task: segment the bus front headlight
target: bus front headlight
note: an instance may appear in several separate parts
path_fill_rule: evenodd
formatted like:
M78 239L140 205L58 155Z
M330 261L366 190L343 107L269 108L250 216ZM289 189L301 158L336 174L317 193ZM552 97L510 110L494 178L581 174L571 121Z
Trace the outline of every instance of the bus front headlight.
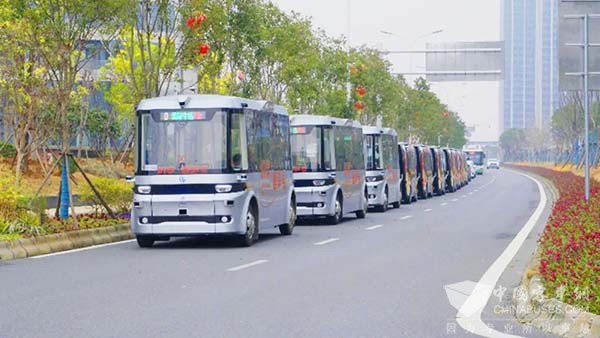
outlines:
M225 184L221 185L216 185L215 188L216 192L219 193L227 193L231 191L232 189L232 185L228 184Z
M383 179L385 178L381 175L376 175L378 176L372 176L366 177L366 181L369 182L377 182L385 180Z
M151 186L136 186L136 192L139 194L150 194L151 190Z

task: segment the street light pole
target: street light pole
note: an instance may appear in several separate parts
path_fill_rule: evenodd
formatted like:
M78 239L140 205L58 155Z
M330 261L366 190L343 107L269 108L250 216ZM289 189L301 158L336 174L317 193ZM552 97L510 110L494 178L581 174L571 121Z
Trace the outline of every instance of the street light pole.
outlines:
M584 127L584 138L585 168L585 200L589 202L590 196L590 174L589 151L589 16L587 13L583 19L584 51L583 64L584 100L584 114L585 118Z
M438 29L428 33L420 35L413 39L411 43L411 51L415 49L415 45L418 40L425 38L442 33L445 29ZM386 30L380 30L380 33L386 35L403 38L401 37L404 37L400 35ZM413 53L411 53L409 60L410 65L409 66L410 73L413 73Z
M411 50L415 50L415 44L416 44L418 40L442 33L445 30L441 29L439 29L432 32L419 36L413 40L411 46ZM414 54L410 54L410 67L409 69L411 73L414 73L413 64L413 62ZM427 54L425 54L426 59L427 58Z
M565 73L566 76L574 76L582 78L583 85L584 131L584 149L585 195L586 202L589 202L590 196L590 170L589 147L589 79L590 75L600 75L600 72L590 72L589 67L589 53L590 47L600 47L598 44L590 44L589 39L589 19L600 19L600 15L596 14L586 14L582 15L566 15L565 19L575 19L580 20L581 26L582 42L581 40L577 43L567 43L566 46L580 47L583 54L582 56L583 62L581 72L572 73L570 72Z

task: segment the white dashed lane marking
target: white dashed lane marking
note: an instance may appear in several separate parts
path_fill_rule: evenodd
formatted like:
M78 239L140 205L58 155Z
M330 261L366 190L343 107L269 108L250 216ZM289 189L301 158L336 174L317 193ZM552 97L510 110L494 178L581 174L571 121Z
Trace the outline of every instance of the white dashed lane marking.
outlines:
M263 264L268 262L268 260L258 260L253 262L252 262L234 267L228 269L227 271L231 272L235 272L258 265Z
M379 224L381 225L376 225L365 228L365 230L367 230L368 231L377 229L383 227L383 225Z
M339 240L339 238L331 238L326 240L314 243L314 245L319 246L328 244Z

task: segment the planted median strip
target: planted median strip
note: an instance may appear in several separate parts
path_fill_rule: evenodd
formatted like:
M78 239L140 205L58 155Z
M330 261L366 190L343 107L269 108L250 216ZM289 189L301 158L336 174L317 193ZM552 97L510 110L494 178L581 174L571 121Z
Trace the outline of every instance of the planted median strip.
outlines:
M554 203L551 215L540 239L536 257L531 263L521 285L524 297L517 298L517 317L521 322L528 323L552 333L572 337L600 337L600 249L600 190L600 183L592 179L591 199L587 204L584 199L584 179L570 172L562 172L544 168L518 166L519 169L534 173L550 181L558 191L558 200Z

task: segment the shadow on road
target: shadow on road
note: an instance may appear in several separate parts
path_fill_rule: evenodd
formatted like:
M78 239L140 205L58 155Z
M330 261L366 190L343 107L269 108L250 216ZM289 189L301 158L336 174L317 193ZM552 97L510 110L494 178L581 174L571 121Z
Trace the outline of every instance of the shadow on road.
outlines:
M189 237L173 238L169 241L163 242L156 242L152 249L209 249L229 249L238 247L241 248L245 248L238 244L238 239L233 236L228 236L224 235L222 236L206 235L208 236L194 237ZM275 234L261 234L259 240L253 244L255 246L259 246L274 239L281 237L281 235Z

